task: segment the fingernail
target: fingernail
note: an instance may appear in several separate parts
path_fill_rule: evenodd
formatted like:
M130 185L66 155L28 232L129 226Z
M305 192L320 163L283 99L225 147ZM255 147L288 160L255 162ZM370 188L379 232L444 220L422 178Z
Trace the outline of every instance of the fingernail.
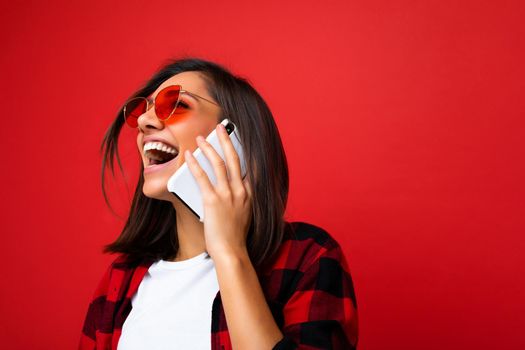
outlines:
M185 153L185 157L187 158L191 158L192 155L190 151L188 150L186 150Z
M197 136L197 141L200 142L201 142L205 141L204 137L200 135Z
M218 124L217 128L222 132L225 132L226 130L223 124Z

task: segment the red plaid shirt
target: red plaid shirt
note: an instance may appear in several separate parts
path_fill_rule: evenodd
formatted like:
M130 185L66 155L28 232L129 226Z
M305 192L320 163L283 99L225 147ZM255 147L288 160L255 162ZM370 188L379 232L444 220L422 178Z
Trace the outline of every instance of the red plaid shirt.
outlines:
M258 272L259 280L272 314L284 337L272 350L295 349L356 349L358 337L357 305L351 277L345 256L337 242L325 231L315 226L299 222L287 223L288 232L292 232L281 245L277 257ZM112 262L102 278L89 305L81 334L79 350L116 349L124 322L131 309L131 300L148 268L155 261L149 259L133 265L127 263L125 255L118 255L116 259ZM232 346L219 290L212 305L211 350L231 350Z

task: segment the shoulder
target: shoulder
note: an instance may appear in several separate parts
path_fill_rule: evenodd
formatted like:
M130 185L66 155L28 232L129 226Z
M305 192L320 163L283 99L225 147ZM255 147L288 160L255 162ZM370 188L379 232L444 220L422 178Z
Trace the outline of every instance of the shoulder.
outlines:
M266 294L275 315L284 336L284 344L301 348L305 346L309 348L324 349L354 349L357 343L358 326L357 319L357 306L353 283L342 249L334 237L325 230L317 226L302 222L291 222L287 227L289 235L283 243L273 270L264 281Z
M134 274L136 270L140 270L147 269L151 264L154 261L150 259L133 259L125 253L118 253L111 261L100 279L98 285L94 294L94 298L105 296L108 291L114 287L119 286L125 282L128 277Z
M133 270L140 268L149 267L155 260L154 258L140 257L133 257L127 254L123 253L118 253L110 263L108 268L112 270L128 271Z
M288 232L287 239L293 241L313 244L320 249L330 249L335 247L339 245L335 238L329 233L324 229L320 227L313 224L299 221L294 222L288 222L286 228Z
M97 286L93 295L93 301L94 301L106 296L109 285L115 270L122 270L126 264L126 256L122 254L117 254L110 263L106 267L103 273L98 282Z
M113 257L113 258L107 266L104 275L101 279L110 279L113 274L117 271L126 271L134 268L133 267L133 266L127 255L122 253L117 253L117 255Z
M332 250L341 248L338 241L328 232L324 229L311 223L301 222L290 222L287 227L289 231L287 238L288 242L296 247L305 250L319 254Z
M119 304L123 303L126 297L126 291L130 288L136 289L152 260L148 259L132 259L127 255L121 253L116 255L106 268L104 273L99 281L91 299L85 319L83 329L83 336L82 341L91 348L92 341L96 340L97 335L97 331L102 330L108 331L113 329L114 325L113 321L115 317L115 304Z
M299 222L286 222L285 238L281 245L271 266L271 270L279 269L296 270L303 272L316 263L322 257L331 257L336 260L344 258L340 245L334 237L324 229L313 224L297 221Z

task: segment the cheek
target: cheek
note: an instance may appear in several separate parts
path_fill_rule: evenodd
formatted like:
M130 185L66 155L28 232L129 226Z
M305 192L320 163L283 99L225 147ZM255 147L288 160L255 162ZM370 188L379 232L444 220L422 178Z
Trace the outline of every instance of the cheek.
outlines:
M164 120L165 126L170 127L175 127L175 129L178 125L191 123L191 113L183 113L179 114L175 114L167 120L165 122Z
M137 151L138 149L140 154L140 150L142 149L142 142L143 138L139 136L138 138L137 136L137 143L136 141Z
M215 120L211 119L205 120L199 120L196 118L189 122L182 124L178 124L177 127L173 126L173 134L178 142L179 146L179 150L182 154L186 150L194 151L197 147L197 143L196 138L199 134L204 137L207 137L209 133L213 131L217 124Z

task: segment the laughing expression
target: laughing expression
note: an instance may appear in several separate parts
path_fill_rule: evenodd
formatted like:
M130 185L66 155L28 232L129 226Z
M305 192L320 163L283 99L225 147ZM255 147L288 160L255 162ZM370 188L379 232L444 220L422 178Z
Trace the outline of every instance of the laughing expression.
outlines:
M205 138L216 126L220 121L220 107L199 98L192 97L188 94L182 93L177 111L166 121L159 120L155 114L155 109L151 108L137 119L138 124L137 145L144 165L144 181L143 192L147 197L174 202L175 198L167 189L167 182L170 177L184 162L184 150L194 151L197 147L196 136L201 135ZM168 86L177 84L182 86L182 89L217 103L208 93L205 81L199 72L187 71L173 76L165 81L152 93L151 98L154 99L159 91Z

